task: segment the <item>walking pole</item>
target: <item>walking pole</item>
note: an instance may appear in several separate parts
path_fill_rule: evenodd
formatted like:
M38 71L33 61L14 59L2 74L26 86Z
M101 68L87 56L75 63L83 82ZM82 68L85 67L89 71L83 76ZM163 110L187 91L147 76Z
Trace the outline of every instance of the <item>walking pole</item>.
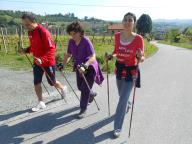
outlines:
M110 117L110 103L109 90L109 83L108 70L109 70L108 67L109 69L108 64L108 60L106 60L107 74L107 87L108 101L108 113Z
M61 74L64 78L72 90L78 100L80 101L80 100L73 88L68 80L65 75L61 70L59 70Z
M82 72L82 76L89 90L90 91L91 91L90 87L86 79L84 74ZM98 111L100 111L100 109L94 97L93 98L93 99L97 107Z
M49 75L44 68L45 67L40 66L42 70L43 70L45 74L51 82L53 85L54 83L50 77ZM62 100L63 98L66 103L67 103L67 102L64 97L63 97L61 93L56 86L54 86L58 92L61 96Z
M136 90L136 82L138 75L138 61L137 63L136 76L134 80L134 88L133 95L132 104L131 115L130 119L129 132L129 137L130 139L131 132L132 120L134 109L135 96Z
M48 90L42 80L42 84L49 96L50 96L50 94ZM31 61L27 55L26 53L25 55L32 67L33 67L33 65Z

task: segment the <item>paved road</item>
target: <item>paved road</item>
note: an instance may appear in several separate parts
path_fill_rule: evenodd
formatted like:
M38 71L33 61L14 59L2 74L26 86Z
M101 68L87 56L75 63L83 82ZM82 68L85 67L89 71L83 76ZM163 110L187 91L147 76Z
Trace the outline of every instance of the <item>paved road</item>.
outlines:
M192 99L191 95L192 91L191 84L192 78L191 74L192 68L190 64L192 60L192 51L176 47L159 44L155 44L159 47L159 51L155 55L148 59L141 65L142 77L142 88L137 90L131 137L132 138L128 138L128 133L130 113L126 115L122 136L118 139L112 139L113 121L113 117L117 103L118 98L114 75L110 75L111 116L108 118L107 101L106 80L102 87L96 86L94 88L99 94L96 100L101 108L101 112L98 112L94 103L89 106L87 117L77 121L76 116L79 110L78 107L79 103L70 90L68 94L68 104L61 100L55 101L53 100L60 98L54 91L54 89L48 88L52 92L54 96L44 98L48 103L48 109L35 113L31 113L28 108L35 104L34 92L32 93L31 83L32 79L31 72L20 74L13 78L6 79L1 77L4 73L12 75L10 71L0 69L0 75L1 79L0 88L1 88L0 95L1 112L0 119L0 143L30 143L39 144L43 143L80 144L162 144L192 144ZM68 75L70 81L75 85L73 73ZM58 73L58 78L60 78Z

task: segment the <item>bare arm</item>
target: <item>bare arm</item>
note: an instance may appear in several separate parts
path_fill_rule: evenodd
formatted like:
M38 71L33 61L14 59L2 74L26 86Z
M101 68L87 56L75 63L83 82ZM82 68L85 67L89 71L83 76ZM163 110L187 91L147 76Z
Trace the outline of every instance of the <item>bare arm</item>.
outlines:
M68 54L65 54L62 64L64 65L68 63L71 58L72 55L67 53Z
M90 56L89 60L85 63L87 66L91 65L96 59L96 54L92 54L94 55Z

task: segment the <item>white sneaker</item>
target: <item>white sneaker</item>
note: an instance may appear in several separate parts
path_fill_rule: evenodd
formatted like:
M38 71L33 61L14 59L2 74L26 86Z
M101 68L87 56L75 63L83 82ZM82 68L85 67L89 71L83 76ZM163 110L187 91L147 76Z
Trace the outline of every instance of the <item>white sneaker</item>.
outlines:
M114 138L118 138L120 136L121 132L121 130L119 129L116 130L115 129L113 134Z
M61 90L61 94L63 100L66 96L67 90L67 86L63 86L65 87Z
M46 107L45 103L42 101L40 101L37 106L32 108L32 111L35 112L39 111L41 109L45 109Z

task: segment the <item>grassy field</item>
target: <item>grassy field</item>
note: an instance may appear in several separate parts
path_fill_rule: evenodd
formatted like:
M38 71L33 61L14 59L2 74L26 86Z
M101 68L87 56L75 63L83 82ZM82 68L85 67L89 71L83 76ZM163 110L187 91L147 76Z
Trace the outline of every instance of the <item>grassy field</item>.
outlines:
M145 45L145 57L147 58L151 56L157 52L158 50L159 49L155 46L151 44L146 40L144 41Z
M3 67L7 67L11 69L18 70L26 70L31 68L31 66L27 59L24 55L20 55L16 53L16 51L18 43L19 38L16 36L10 36L7 38L9 41L8 45L7 43L8 54L5 54L5 53L2 41L0 41L0 66ZM112 52L114 48L112 39L110 38L112 37L107 37L103 38L102 36L96 36L94 39L93 43L95 50L97 58L97 59L101 65L102 70L104 70L105 72L106 66L104 59L104 56L105 52L111 53ZM57 40L57 52L56 57L57 61L61 61L67 48L67 43L69 39L69 37L63 36L59 36ZM146 41L145 42L145 53L146 57L148 57L153 54L157 51L157 48ZM28 41L27 37L23 37L23 43L24 47L27 47L28 45ZM113 71L114 67L114 62L116 61L113 61L109 63L109 67L110 71ZM67 69L69 72L71 69L71 63L69 63ZM30 56L29 56L31 60L32 62L32 57ZM90 37L91 41L93 37Z
M192 49L192 43L177 43L169 41L159 41L159 43L171 45L180 47L185 48Z

